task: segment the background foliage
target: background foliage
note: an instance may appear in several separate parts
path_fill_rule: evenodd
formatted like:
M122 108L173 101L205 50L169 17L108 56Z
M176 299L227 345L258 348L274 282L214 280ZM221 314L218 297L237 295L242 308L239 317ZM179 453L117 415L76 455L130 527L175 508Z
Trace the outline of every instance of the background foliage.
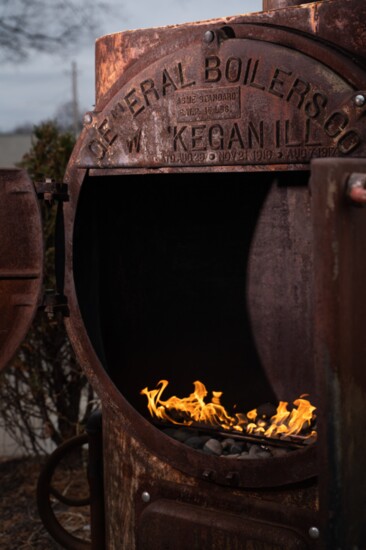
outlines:
M28 336L11 366L0 377L0 423L9 434L21 447L25 453L42 453L51 448L50 441L57 445L81 431L86 420L95 405L93 391L78 365L67 336L61 314L56 314L49 320L43 311L39 311ZM34 128L34 141L30 152L23 157L21 166L26 169L33 181L42 181L47 176L61 183L74 143L74 137L70 133L62 132L54 122L46 122ZM54 273L55 249L54 237L56 208L42 205L45 251L45 289L56 289Z

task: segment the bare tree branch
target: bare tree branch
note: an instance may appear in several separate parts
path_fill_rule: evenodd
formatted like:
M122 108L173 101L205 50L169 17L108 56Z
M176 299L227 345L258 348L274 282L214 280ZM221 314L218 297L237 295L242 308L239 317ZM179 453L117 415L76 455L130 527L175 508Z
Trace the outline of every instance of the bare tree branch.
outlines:
M87 36L94 35L99 27L103 14L108 10L107 5L102 2L91 2L84 0L56 0L52 3L45 0L3 0L0 10L0 60L25 60L32 51L53 53L58 51L63 52L82 42Z
M96 405L93 392L77 363L75 356L68 340L62 317L56 315L51 322L46 318L43 312L39 312L26 339L11 366L0 375L0 424L22 448L25 452L42 453L50 449L49 443L59 444L63 441L81 432L83 423ZM70 134L60 132L54 123L45 123L35 129L37 139L31 151L24 157L23 165L34 180L46 174L57 180L62 180L64 170L75 140ZM54 233L56 212L43 207L45 254L46 288L55 288L54 272Z

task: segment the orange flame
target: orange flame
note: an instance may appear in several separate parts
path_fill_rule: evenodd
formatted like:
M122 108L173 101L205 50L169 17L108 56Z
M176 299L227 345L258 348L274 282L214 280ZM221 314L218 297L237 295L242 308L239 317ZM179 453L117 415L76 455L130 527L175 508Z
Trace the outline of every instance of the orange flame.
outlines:
M271 419L271 425L265 433L265 436L271 437L283 434L287 436L296 435L306 428L310 427L313 416L313 412L317 409L311 403L302 396L292 403L298 408L294 408L291 412L287 410L288 403L281 401L277 409L277 413ZM314 431L310 435L314 435Z
M167 421L177 425L190 425L194 423L210 425L227 430L234 430L269 437L289 437L297 435L309 428L315 417L313 413L316 409L309 401L302 396L293 402L294 408L289 412L287 402L280 401L275 415L268 421L258 417L257 409L252 410L247 413L238 413L231 417L221 404L220 399L223 392L213 391L211 402L206 403L205 399L208 393L204 384L199 381L194 381L194 390L188 397L180 398L173 396L164 401L161 397L169 382L162 379L158 384L156 389L150 390L146 387L140 392L148 398L148 409L152 417ZM305 437L316 437L316 432L312 431L301 436Z
M203 383L199 381L194 382L194 392L185 398L179 398L174 396L165 401L160 398L162 394L169 382L164 379L158 383L159 388L149 391L147 387L140 392L148 397L148 408L151 416L161 419L166 420L179 425L190 425L194 422L207 424L215 426L220 426L225 429L229 429L236 423L236 419L229 416L225 409L220 402L220 398L223 392L213 392L212 402L206 404L204 400L208 393ZM174 419L169 413L170 409L183 413L181 421Z

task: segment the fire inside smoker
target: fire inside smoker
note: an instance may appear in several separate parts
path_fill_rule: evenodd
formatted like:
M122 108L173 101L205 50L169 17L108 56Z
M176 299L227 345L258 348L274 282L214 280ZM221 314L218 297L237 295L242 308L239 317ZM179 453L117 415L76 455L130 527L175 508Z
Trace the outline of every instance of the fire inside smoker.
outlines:
M230 415L220 402L222 392L213 391L211 402L206 403L205 399L208 393L204 384L199 381L194 382L194 390L188 397L182 398L173 396L166 400L162 400L162 394L170 382L162 379L154 390L150 390L146 387L140 392L148 398L148 410L153 418L182 426L201 426L214 427L232 433L253 435L265 438L283 439L297 441L311 439L312 443L316 438L316 432L313 428L316 418L314 413L316 409L304 395L293 401L293 407L289 407L289 403L280 401L275 414L269 417L265 414L260 414L256 408L246 413L237 413Z

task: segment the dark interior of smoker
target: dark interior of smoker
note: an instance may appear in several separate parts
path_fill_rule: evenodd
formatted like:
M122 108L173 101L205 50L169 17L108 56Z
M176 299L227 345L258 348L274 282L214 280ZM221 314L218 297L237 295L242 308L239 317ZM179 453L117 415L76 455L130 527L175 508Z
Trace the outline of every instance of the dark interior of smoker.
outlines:
M237 404L237 410L246 411L268 401L277 401L257 353L248 312L246 295L247 273L251 242L261 208L272 185L307 185L307 173L225 173L135 175L87 177L82 186L75 224L74 243L74 273L80 309L91 341L109 376L127 400L146 417L146 397L139 394L146 385L151 389L163 378L170 382L165 398L171 395L185 396L192 392L194 380L201 380L209 390L223 390L222 403L230 409Z

